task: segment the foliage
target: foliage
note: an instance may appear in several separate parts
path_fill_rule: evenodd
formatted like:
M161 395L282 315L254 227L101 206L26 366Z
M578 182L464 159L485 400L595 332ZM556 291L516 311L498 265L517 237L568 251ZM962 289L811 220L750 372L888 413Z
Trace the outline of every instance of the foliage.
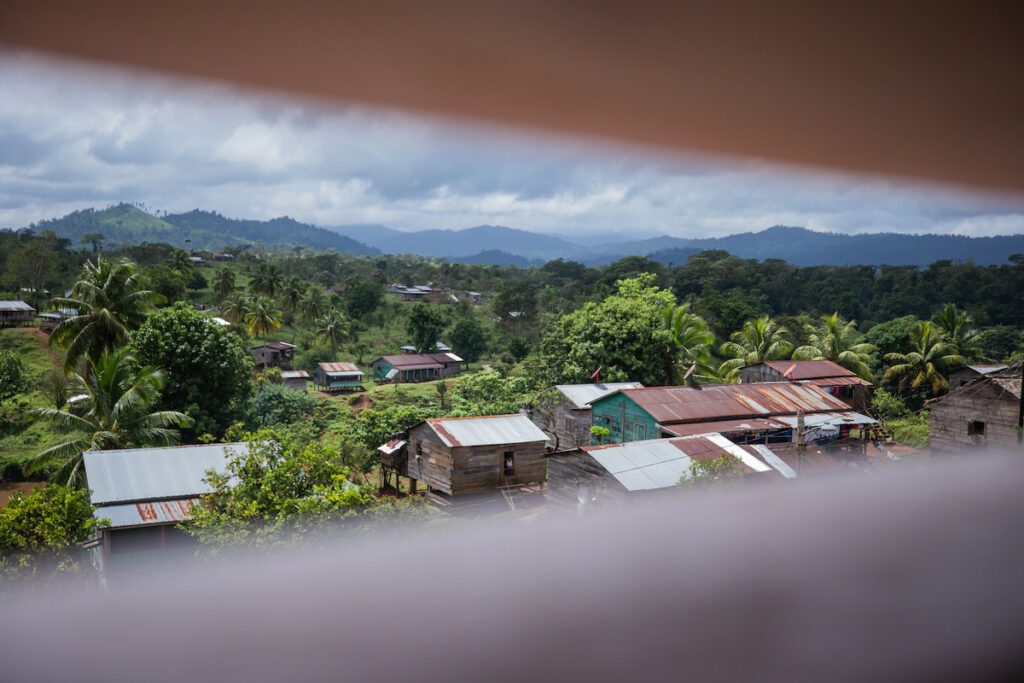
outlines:
M666 357L667 368L666 373L674 382L681 383L691 367L695 369L695 374L714 375L711 353L714 342L714 336L703 319L691 311L688 303L677 306L667 305L663 311L663 325L669 330L675 350L673 355ZM693 383L697 380L691 373L689 382Z
M41 390L56 409L63 408L69 397L70 385L70 379L61 369L53 368L44 374L39 384Z
M509 353L516 362L521 361L529 355L531 349L528 341L522 337L514 337L508 341L507 349Z
M172 445L179 441L179 433L176 428L190 426L191 422L187 416L177 411L154 411L163 385L163 373L152 366L139 366L126 348L88 361L89 371L85 377L75 373L70 376L71 390L86 397L81 403L67 409L39 408L33 413L57 425L62 431L72 433L72 438L43 451L30 460L28 471L51 470L58 480L70 486L83 484L82 453L89 451Z
M528 379L522 376L505 377L496 371L486 371L461 376L451 383L448 393L448 416L460 416L510 414L518 412L524 403L528 403L535 392Z
M335 402L315 397L305 392L292 390L280 384L264 382L258 388L250 401L249 411L252 424L257 427L271 427L305 421L317 426L318 430L322 431L329 421L338 418L339 410Z
M9 350L0 350L0 403L20 393L25 389L27 382L27 373L24 363L16 354Z
M873 377L870 368L876 348L869 343L860 342L855 321L843 321L837 311L832 314L822 317L820 327L808 327L808 343L794 350L791 358L798 360L829 360L855 373L866 380L872 381Z
M331 360L337 360L337 349L349 338L351 331L351 324L348 318L340 309L332 308L317 322L316 331L318 340L330 345L333 357Z
M271 263L260 263L250 281L250 289L255 293L271 298L276 297L284 287L285 281L281 268L277 264Z
M214 277L213 284L214 290L222 300L227 298L236 290L236 276L234 271L226 267L219 269Z
M610 430L606 427L598 425L595 425L590 428L590 435L596 440L598 444L603 444L605 439L610 436Z
M408 320L408 332L412 343L419 353L431 353L436 351L436 344L445 328L447 323L444 315L438 307L424 303L420 303L413 307Z
M0 511L0 578L7 580L18 578L48 578L58 574L82 571L86 565L82 561L82 552L78 545L93 536L99 522L94 516L88 491L51 484L36 490L27 495L17 492Z
M477 317L461 317L452 327L449 333L449 340L455 353L468 362L475 362L487 351L488 345L487 333Z
M193 519L184 527L202 543L214 546L242 545L252 548L309 540L312 533L342 526L348 530L367 531L374 529L381 520L405 514L416 509L417 502L411 499L403 504L390 499L376 498L369 485L356 485L348 480L349 473L337 452L318 443L300 444L292 440L279 440L277 433L264 431L252 437L247 448L231 454L223 473L207 472L207 478L213 491L203 497L202 505L193 511Z
M943 334L947 342L952 348L955 353L963 358L965 362L984 361L982 346L983 334L974 324L973 320L966 312L958 310L954 303L946 303L933 318L933 323Z
M282 313L276 306L273 300L264 296L258 296L248 300L245 307L243 317L247 330L252 337L264 337L282 326Z
M892 353L885 356L884 360L892 365L885 371L885 379L898 380L901 390L926 388L937 394L948 386L948 381L944 373L964 364L964 359L956 353L955 348L946 339L942 332L929 321L920 323L910 334L910 350L906 353Z
M927 410L913 415L909 415L903 418L890 420L886 425L892 430L894 442L908 446L919 448L927 447L929 443L930 431Z
M367 448L374 449L389 440L393 434L403 431L428 418L438 416L440 411L428 405L411 405L389 404L361 410L355 421L354 428L354 436Z
M380 284L367 280L353 277L346 280L346 288L345 295L347 312L355 319L359 319L374 312L377 308L384 296L384 288Z
M876 347L879 357L884 358L887 354L909 351L910 334L922 321L913 315L907 315L874 325L865 335L863 341Z
M679 485L686 488L703 489L718 487L738 479L742 474L736 458L724 453L716 458L704 460L694 460L689 467L688 473L680 479Z
M618 282L618 292L598 302L587 302L582 308L561 317L542 338L541 351L543 359L561 382L584 382L601 367L601 378L606 381L639 381L652 386L666 383L665 357L673 355L675 350L671 334L661 323L665 306L676 303L672 294L655 286L651 274Z
M908 413L909 409L905 402L897 395L889 392L882 388L876 388L872 397L871 404L872 409L884 420L893 419Z
M1010 326L995 326L985 330L982 336L982 350L984 355L998 361L1005 362L1010 361L1014 354L1024 354L1024 331Z
M721 345L720 353L729 359L722 364L720 372L727 378L734 381L738 378L740 371L744 366L770 360L786 359L794 348L789 340L790 332L766 315L745 322L742 328L731 336L729 341Z
M239 338L216 324L187 304L182 302L152 314L135 335L132 347L140 362L164 368L166 375L166 384L163 391L161 404L164 408L184 412L195 420L194 434L209 433L220 436L231 423L243 419L251 388L252 358Z
M112 260L97 256L96 261L87 263L72 289L70 297L54 299L57 306L77 309L77 314L60 322L53 332L51 342L67 348L64 368L71 370L81 358L95 359L129 342L133 331L139 327L145 319L149 306L162 298L154 292L143 288L140 277L132 263L122 260Z

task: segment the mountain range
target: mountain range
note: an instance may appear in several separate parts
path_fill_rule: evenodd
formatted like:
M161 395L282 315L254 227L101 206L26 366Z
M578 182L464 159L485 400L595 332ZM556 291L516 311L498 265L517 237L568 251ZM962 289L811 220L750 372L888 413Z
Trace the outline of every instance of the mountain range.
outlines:
M51 231L80 245L86 233L103 233L105 246L163 241L183 248L212 250L230 246L262 244L277 247L302 247L360 255L385 253L410 254L470 263L526 267L561 258L600 266L630 255L645 256L668 265L680 264L697 251L723 250L741 258L780 259L795 265L926 265L940 260L973 261L980 265L1003 264L1011 254L1024 254L1024 235L985 237L883 233L849 235L782 226L716 238L687 238L664 236L624 241L621 233L596 234L581 238L544 234L507 227L486 225L459 230L433 229L411 232L380 225L352 225L324 228L283 217L262 221L230 218L215 212L196 210L178 214L153 214L135 205L121 204L104 209L86 209L29 226L37 232Z

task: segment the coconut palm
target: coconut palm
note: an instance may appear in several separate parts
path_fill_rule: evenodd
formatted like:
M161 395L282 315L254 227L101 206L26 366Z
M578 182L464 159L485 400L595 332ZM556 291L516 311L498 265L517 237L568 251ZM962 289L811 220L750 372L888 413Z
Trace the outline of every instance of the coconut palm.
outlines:
M244 311L244 321L250 335L254 337L264 337L275 329L280 328L282 324L282 313L276 306L275 302L265 297L255 297L247 301Z
M869 366L872 360L872 355L877 349L873 344L857 342L859 335L855 321L843 321L837 311L830 315L823 316L819 327L807 326L808 343L794 350L791 358L798 360L829 360L855 373L866 380L874 381Z
M326 292L323 287L316 285L312 285L308 289L299 304L298 309L303 318L310 323L314 323L323 317L329 311L329 300Z
M689 309L689 303L677 306L669 304L663 311L663 325L670 333L677 352L676 358L670 358L667 370L668 379L680 382L692 366L697 372L703 375L714 374L711 365L711 350L714 343L714 336L703 319Z
M182 249L175 249L169 260L169 264L172 268L181 272L185 272L191 270L193 266L190 253Z
M285 283L284 276L279 266L275 264L264 263L259 265L256 272L251 279L249 287L252 291L270 298L276 298L283 288Z
M954 303L946 303L933 318L933 323L944 335L947 342L955 349L956 353L964 358L965 362L989 360L984 357L982 347L983 332L974 326L973 321L967 312L958 310Z
M245 313L247 309L249 298L244 295L236 293L235 295L224 300L220 305L220 310L224 317L231 322L236 325L243 322L245 317Z
M236 290L236 279L235 272L227 268L220 268L214 276L213 288L222 299L229 297Z
M83 483L82 454L87 451L174 445L179 439L178 428L191 426L192 422L188 416L176 411L153 411L163 385L162 371L149 366L140 367L125 348L88 361L89 371L87 378L74 372L69 377L73 393L86 396L71 409L43 408L35 409L33 413L56 424L62 431L77 433L73 438L43 451L28 461L28 472L53 468L54 477L69 486Z
M307 282L296 276L292 276L285 282L281 292L281 300L285 311L290 314L294 315L298 309L300 302L302 301L308 287Z
M71 371L83 357L94 359L129 342L132 332L142 324L150 305L163 300L162 295L144 288L140 276L130 262L123 260L111 260L98 256L95 262L86 263L68 298L54 298L55 307L77 309L77 314L60 322L51 334L50 343L66 348L65 369Z
M941 330L928 320L917 325L910 333L911 350L906 353L887 353L883 360L892 364L886 371L884 377L890 380L898 380L901 388L917 389L923 387L929 388L934 394L949 386L944 372L964 364L964 358L957 353L955 348L945 337Z
M338 309L335 308L330 310L318 321L316 332L318 338L331 346L333 354L336 356L338 347L349 337L350 329L350 323L346 315Z
M789 331L766 315L759 318L746 321L740 330L732 334L729 341L721 345L720 354L728 359L720 367L719 371L722 377L730 381L735 381L744 366L769 360L777 360L786 358L794 348L789 339Z

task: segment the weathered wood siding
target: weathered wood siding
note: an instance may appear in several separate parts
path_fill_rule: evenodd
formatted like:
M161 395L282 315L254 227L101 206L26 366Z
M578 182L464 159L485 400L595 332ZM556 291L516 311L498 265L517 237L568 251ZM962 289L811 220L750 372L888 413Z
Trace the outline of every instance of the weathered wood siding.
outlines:
M566 512L582 512L587 509L605 507L621 504L628 499L630 493L589 455L582 451L578 451L555 454L547 457L547 475L546 504L555 510Z
M593 425L607 427L610 431L610 435L603 443L620 443L659 438L661 434L658 425L650 414L625 395L620 393L610 395L592 403L592 415Z
M741 371L741 383L760 383L786 381L780 373L767 365L759 364L751 366L745 367Z
M531 420L550 437L550 445L556 452L571 450L587 445L591 445L592 438L590 433L591 421L591 410L578 408L559 391L553 390L546 393L537 403L531 412Z
M976 448L995 448L1003 446L1015 446L1017 442L1017 427L1020 407L1019 399L1011 394L1001 391L997 385L986 383L976 388L968 387L931 404L929 417L930 433L930 448L939 451L952 451ZM970 422L984 422L984 435L969 435Z
M408 447L408 476L423 482L430 488L449 494L453 494L452 479L454 461L451 451L427 424L421 424L409 430Z
M307 391L307 378L294 378L292 379L284 379L283 384L286 388L298 391L305 392Z

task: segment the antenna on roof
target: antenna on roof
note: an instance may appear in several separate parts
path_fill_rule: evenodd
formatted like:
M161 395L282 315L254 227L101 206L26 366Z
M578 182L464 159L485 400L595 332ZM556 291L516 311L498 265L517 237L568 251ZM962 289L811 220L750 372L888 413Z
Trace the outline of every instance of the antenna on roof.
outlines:
M589 376L589 379L596 383L600 383L600 373L604 366L599 366L596 371Z

